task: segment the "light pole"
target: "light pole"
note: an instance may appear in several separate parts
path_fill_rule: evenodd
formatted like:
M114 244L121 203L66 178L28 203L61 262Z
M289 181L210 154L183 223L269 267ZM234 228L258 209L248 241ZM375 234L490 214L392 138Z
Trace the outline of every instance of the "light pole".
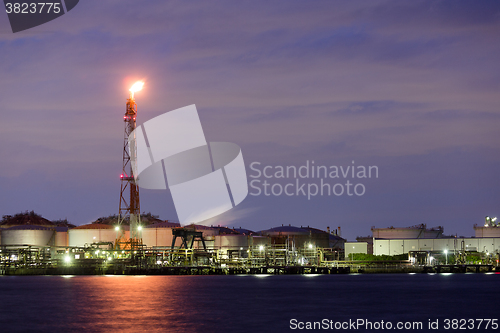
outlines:
M448 251L446 248L444 251L446 259L446 265L448 265L447 257Z

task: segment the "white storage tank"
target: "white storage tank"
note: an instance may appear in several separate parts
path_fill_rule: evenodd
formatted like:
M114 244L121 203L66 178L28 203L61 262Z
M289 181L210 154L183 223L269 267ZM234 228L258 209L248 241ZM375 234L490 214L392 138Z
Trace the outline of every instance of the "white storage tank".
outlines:
M216 228L200 225L196 225L192 224L187 226L182 226L177 222L164 221L159 223L153 224L146 226L142 229L141 236L144 244L148 247L171 247L172 245L173 236L172 229L182 227L197 231L201 231L207 247L213 247L214 236L219 234L219 230ZM203 248L201 241L197 240L194 243L194 248ZM175 247L180 247L182 244L182 238L178 237L176 240Z
M215 236L219 235L220 231L221 230L217 227L212 227L201 225L191 225L186 227L194 227L196 231L201 231L207 248L213 248L215 243ZM197 241L193 244L195 248L202 249L203 245L201 241Z
M55 238L55 246L66 247L69 245L68 238L68 232L69 228L67 227L56 227L55 230L56 231Z
M173 238L172 229L180 227L180 224L166 221L146 226L142 230L142 239L143 243L148 247L171 247ZM182 240L179 237L176 241L175 246L179 246L182 244Z
M219 235L215 236L215 240L214 245L215 249L228 250L238 250L241 248L247 249L249 245L249 236L240 234L226 234L224 235Z
M275 236L300 236L309 235L309 232L305 229L289 225L290 226L285 226L283 225L279 227L275 227L267 230L264 230L260 232L262 235Z
M372 227L372 232L373 238L386 239L408 239L431 238L441 238L443 234L443 228L439 227L428 229L425 224L415 225L417 226L407 227L399 227L379 228Z
M203 237L205 238L214 236L219 235L219 229L215 228L217 227L212 227L201 225L192 225L194 224L186 226L184 227L190 228L194 227L196 231L200 231L203 233Z
M474 227L475 233L475 237L478 238L492 237L493 238L500 237L500 226L490 226L492 225L486 226L479 226L475 225Z
M85 245L89 245L93 243L110 242L114 244L116 240L120 233L120 231L116 231L114 226L105 224L88 224L73 228L68 231L68 240L69 246L84 247ZM121 226L120 228L125 230L125 238L128 239L129 235L128 226Z
M56 232L54 228L32 225L19 225L3 230L2 233L2 245L20 245L43 246L53 246L55 243L55 234Z
M252 235L249 244L249 246L255 247L262 246L270 246L271 244L271 238L267 236L264 236Z

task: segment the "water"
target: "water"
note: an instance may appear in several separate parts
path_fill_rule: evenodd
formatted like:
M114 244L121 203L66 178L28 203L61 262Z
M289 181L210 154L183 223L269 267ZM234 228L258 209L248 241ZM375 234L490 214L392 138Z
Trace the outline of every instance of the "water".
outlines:
M374 321L418 321L423 323L426 333L429 319L434 320L438 319L442 329L443 319L498 318L499 274L395 274L391 275L351 274L352 275L227 276L0 276L0 332L107 332L111 331L140 332L277 332L290 331L290 319L306 322L320 321L326 319L340 322L359 319L366 319Z

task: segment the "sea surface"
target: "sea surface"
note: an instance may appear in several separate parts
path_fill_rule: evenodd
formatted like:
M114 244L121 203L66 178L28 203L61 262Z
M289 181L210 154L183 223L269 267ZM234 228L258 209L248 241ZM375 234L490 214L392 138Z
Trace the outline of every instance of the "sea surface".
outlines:
M295 331L319 321L327 330L338 331L388 331L386 327L377 329L364 326L353 328L352 321L362 320L393 325L392 331L420 332L455 331L444 327L447 319L471 319L467 331L484 331L484 325L478 330L476 319L498 319L500 315L500 274L350 274L346 275L286 275L188 276L0 276L0 332L278 332ZM422 329L397 330L394 326L398 322L404 323L422 322ZM429 321L438 324L438 330L428 329Z

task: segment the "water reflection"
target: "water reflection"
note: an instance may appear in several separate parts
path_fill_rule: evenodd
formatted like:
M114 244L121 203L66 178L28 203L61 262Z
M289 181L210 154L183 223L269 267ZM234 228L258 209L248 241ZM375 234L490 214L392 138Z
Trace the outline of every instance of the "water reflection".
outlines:
M201 300L194 294L189 293L197 281L188 277L168 277L154 276L144 277L136 276L104 277L89 276L79 278L75 283L71 285L70 292L75 292L78 302L75 307L75 314L76 326L87 331L107 331L119 329L121 331L139 331L147 329L149 331L189 331L192 321L192 317L202 315L199 311Z
M496 299L485 285L492 285L500 275L472 274L422 274L409 276L405 274L358 274L354 280L351 275L281 276L272 275L226 276L24 276L13 277L0 276L0 320L2 332L22 331L27 332L66 332L70 331L99 332L260 332L288 330L291 318L307 321L321 320L325 318L336 320L346 320L359 318L391 321L414 320L425 321L429 319L450 317L463 318L495 317ZM470 306L462 306L465 298Z

